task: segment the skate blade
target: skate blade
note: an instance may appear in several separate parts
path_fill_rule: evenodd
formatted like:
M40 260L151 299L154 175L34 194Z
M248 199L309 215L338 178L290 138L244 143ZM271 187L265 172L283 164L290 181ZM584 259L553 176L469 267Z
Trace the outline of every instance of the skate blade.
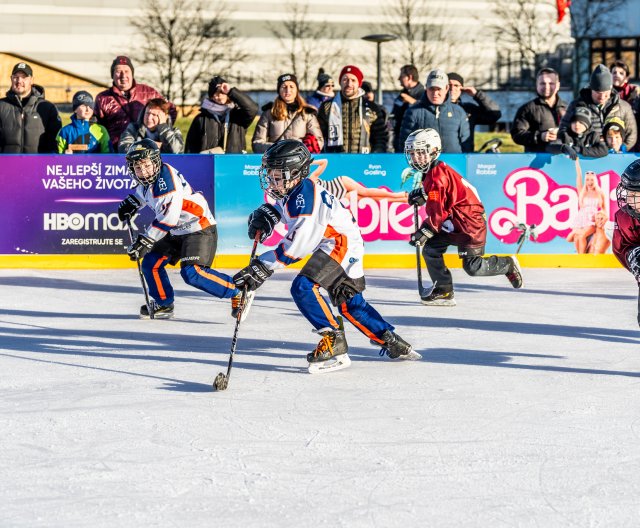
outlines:
M252 305L256 292L255 290L247 293L244 305L241 311L240 322L245 321L249 314L250 309Z
M423 298L421 298L421 302L423 305L430 306L456 306L456 301L453 299L442 299L432 300L428 301Z
M339 370L346 368L352 363L347 353L338 356L330 359L326 361L314 363L309 363L308 370L310 374L322 374Z
M408 353L397 357L398 358L392 358L388 356L390 360L395 361L415 361L420 360L422 359L422 355L417 352L411 349Z
M155 314L154 316L154 320L166 319L170 319L174 317L174 313L168 314L164 313L166 314ZM139 314L139 319L146 320L148 320L152 318L148 315Z

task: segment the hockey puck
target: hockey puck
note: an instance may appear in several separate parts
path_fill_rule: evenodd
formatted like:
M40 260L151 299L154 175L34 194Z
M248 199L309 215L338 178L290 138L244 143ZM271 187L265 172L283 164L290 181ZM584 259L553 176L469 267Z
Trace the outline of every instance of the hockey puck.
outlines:
M228 385L228 380L226 376L221 372L216 377L213 384L214 389L221 391L226 389Z

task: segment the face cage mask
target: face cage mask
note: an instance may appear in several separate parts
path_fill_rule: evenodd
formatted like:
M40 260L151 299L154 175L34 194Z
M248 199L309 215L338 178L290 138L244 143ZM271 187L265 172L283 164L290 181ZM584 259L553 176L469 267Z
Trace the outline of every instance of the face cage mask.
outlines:
M426 148L420 148L406 147L405 150L405 155L407 162L411 167L415 169L423 172L428 170L433 160L430 155ZM422 163L414 160L411 153L423 154L426 160Z
M626 188L620 183L616 189L616 195L618 206L632 217L640 220L640 191L630 190Z
M131 177L135 181L144 186L148 186L154 183L158 178L161 168L161 159L159 153L153 153L144 158L131 160L127 160L128 169ZM148 176L137 176L135 172L135 165L145 160L151 160L153 167L153 174Z
M263 191L276 200L281 199L287 196L291 190L297 186L300 180L300 171L296 170L293 172L288 169L270 169L264 166L262 166L259 172L260 184ZM273 173L278 172L280 177L277 181L273 176L268 173Z

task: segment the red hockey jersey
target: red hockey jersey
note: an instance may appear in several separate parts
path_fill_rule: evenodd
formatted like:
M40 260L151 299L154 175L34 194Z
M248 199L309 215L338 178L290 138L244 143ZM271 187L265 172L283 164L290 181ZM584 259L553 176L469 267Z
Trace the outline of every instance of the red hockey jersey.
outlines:
M615 225L613 234L612 249L614 254L623 266L629 270L627 256L629 252L640 245L640 220L633 217L620 208L614 215Z

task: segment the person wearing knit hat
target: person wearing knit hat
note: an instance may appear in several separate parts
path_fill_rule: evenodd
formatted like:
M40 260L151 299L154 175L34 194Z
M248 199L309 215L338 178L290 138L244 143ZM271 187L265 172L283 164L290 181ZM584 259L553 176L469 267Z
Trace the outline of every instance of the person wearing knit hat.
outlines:
M369 101L375 101L375 94L372 86L370 82L368 81L363 81L361 87L364 92L364 97Z
M452 103L461 106L465 111L469 118L470 134L471 138L470 143L473 144L476 125L481 125L494 126L498 121L502 115L499 105L489 95L473 86L465 86L463 77L454 71L447 74L449 81L449 98ZM463 100L462 97L463 93L468 97Z
M606 143L609 149L609 153L624 153L628 152L627 146L623 143L625 131L625 123L620 117L613 117L606 120L603 129L603 135Z
M318 86L316 91L307 98L307 103L312 106L318 109L322 103L334 97L335 95L335 84L332 76L324 72L324 71L321 67L317 76Z
M559 130L557 139L549 143L547 147L547 151L553 154L563 154L568 155L570 159L576 160L579 154L586 157L597 158L606 156L607 152L607 148L605 144L602 140L599 133L594 130L593 125L593 116L592 112L588 106L584 104L580 104L576 106L570 121L570 128Z
M575 108L575 112L572 118L572 122L578 122L585 128L578 133L583 133L592 127L592 115L590 110L585 106L579 106Z
M63 154L94 153L110 153L114 152L108 133L105 127L94 122L94 97L88 92L83 90L75 93L72 99L73 114L71 116L71 123L63 127L56 137L58 153Z
M364 74L356 65L347 65L342 68L339 76L340 90L333 99L323 102L319 109L318 118L326 145L325 152L356 153L387 152L388 146L389 132L386 125L386 115L383 109L373 101L368 100L362 87Z
M120 136L131 122L136 122L149 100L164 97L159 91L147 85L139 83L134 79L134 69L131 59L124 55L118 55L112 62L110 68L112 80L112 87L98 94L95 99L95 115L99 123L106 127L113 145L117 148ZM174 104L170 102L170 116L174 123L177 116L177 111Z
M605 92L611 90L613 86L613 82L612 75L609 69L607 69L605 65L599 63L593 71L590 78L590 87L592 91L599 92Z

